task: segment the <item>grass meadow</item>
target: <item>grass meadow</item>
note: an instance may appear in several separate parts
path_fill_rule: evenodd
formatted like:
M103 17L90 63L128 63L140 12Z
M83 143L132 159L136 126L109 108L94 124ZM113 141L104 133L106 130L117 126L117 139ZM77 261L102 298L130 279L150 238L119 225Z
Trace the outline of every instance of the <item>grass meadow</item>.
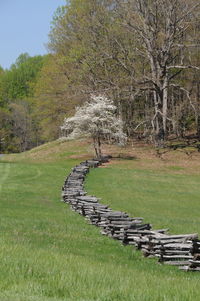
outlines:
M15 155L5 155L0 161L0 301L134 301L200 301L199 285L200 281L200 273L183 273L176 268L157 264L155 260L143 258L140 253L130 246L121 246L119 242L110 239L99 234L99 229L86 223L83 217L71 211L67 205L60 202L61 187L66 176L70 171L71 167L83 160L92 156L92 151L86 141L62 142L57 141L45 145L23 154ZM171 233L200 233L200 191L199 154L189 159L184 154L175 152L164 160L158 159L150 148L121 150L108 147L107 151L114 152L131 152L137 157L132 160L114 160L109 164L102 168L92 170L86 181L86 191L102 198L102 203L108 204L114 209L124 210L134 216L142 216L156 228L164 227L169 228Z

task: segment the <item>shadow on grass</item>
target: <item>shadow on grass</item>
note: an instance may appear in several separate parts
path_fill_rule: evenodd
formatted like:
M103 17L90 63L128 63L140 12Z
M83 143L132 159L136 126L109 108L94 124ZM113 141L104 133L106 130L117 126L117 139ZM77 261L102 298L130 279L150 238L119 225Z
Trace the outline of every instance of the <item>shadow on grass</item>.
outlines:
M135 156L128 155L124 154L120 154L116 156L112 156L112 159L117 159L120 160L118 159L125 160L137 160L139 159Z

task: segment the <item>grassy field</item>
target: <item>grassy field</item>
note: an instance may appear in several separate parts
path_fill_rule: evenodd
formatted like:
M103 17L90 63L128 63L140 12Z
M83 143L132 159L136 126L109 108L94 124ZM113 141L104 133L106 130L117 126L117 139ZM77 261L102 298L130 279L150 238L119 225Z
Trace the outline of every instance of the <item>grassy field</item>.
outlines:
M65 176L69 173L70 168L82 160L92 156L91 149L85 141L75 142L54 142L40 147L24 154L16 155L6 155L0 161L0 301L62 301L66 300L87 301L194 301L199 301L199 290L200 274L184 273L173 267L158 265L155 260L143 258L139 252L130 247L123 247L119 243L99 234L99 229L87 224L83 218L70 210L68 206L60 202L60 192ZM148 147L120 149L107 147L106 152L130 154L136 156L131 160L114 160L104 168L92 170L86 181L87 191L101 197L103 203L109 204L112 208L126 211L132 215L143 216L146 222L152 222L155 227L169 227L171 233L200 232L200 191L199 154L194 153L190 159L185 154L176 151L166 155L163 160L157 158L154 151Z

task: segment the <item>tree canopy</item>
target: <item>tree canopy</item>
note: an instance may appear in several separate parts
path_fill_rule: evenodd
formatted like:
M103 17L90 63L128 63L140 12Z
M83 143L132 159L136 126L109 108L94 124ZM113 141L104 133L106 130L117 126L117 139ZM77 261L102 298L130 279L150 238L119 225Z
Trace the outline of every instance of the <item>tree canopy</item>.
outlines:
M60 127L65 117L73 116L78 105L82 105L87 102L89 94L104 95L113 102L116 107L117 114L123 121L124 130L129 138L138 137L161 147L169 137L183 137L192 132L200 140L200 53L199 49L200 5L198 0L128 0L124 1L114 0L71 0L57 10L53 19L48 43L49 55L30 57L27 53L21 54L9 70L0 69L0 106L9 129L13 129L13 114L19 106L23 106L23 112L29 115L31 122L31 131L27 130L29 139L28 148L38 143L58 138L60 134ZM17 143L15 149L21 149Z
M99 1L95 0L91 1L87 0L83 3L77 0L69 2L56 16L50 35L49 47L53 54L61 56L65 62L65 71L71 84L68 90L75 84L80 94L87 94L93 91L105 93L114 100L117 106L119 115L123 118L127 134L131 136L137 132L135 129L140 130L144 137L148 137L158 144L170 134L183 135L183 119L188 131L190 126L198 128L199 104L199 82L197 78L199 73L199 1L179 0L166 1L162 0L149 1L143 0L118 1L106 0Z
M33 117L34 107L33 102L34 92L34 88L38 78L39 73L45 60L45 57L41 56L30 57L27 53L20 55L10 69L6 70L1 69L0 74L0 105L1 125L0 140L1 138L0 151L23 151L34 146L37 140L36 136L37 136L38 129L35 125L37 124Z

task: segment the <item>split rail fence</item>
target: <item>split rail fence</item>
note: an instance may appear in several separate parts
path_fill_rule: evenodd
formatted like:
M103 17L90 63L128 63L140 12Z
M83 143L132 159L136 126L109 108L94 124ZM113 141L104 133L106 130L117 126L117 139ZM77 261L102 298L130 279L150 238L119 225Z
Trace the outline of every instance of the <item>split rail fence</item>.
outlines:
M106 235L114 239L121 241L122 244L135 246L139 250L141 250L144 256L149 258L156 257L160 263L177 266L182 270L187 271L200 271L200 241L198 238L198 234L192 234L172 235L168 234L168 229L160 229L156 230L152 228L152 225L148 223L144 223L142 217L130 217L127 213L113 210L106 205L99 203L100 199L94 196L87 195L87 193L84 188L84 181L86 176L89 172L90 168L95 168L104 163L109 161L106 157L102 161L94 160L88 160L81 163L72 169L71 173L67 177L62 188L62 201L69 204L73 210L84 216L90 224L97 226L101 229L101 234Z

